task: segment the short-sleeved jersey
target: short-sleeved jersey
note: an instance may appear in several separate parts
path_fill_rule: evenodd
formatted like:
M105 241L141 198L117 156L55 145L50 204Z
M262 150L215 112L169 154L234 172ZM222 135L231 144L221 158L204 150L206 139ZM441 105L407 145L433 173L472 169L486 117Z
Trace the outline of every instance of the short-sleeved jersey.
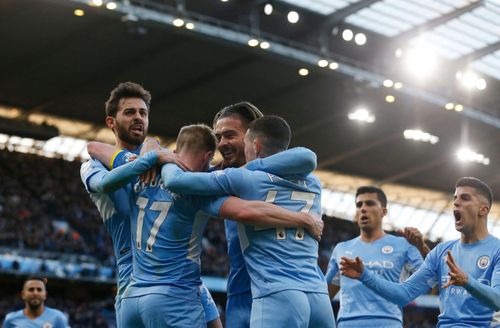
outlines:
M404 303L413 299L435 285L439 287L441 310L437 327L500 327L500 316L478 299L470 294L464 287L451 285L447 288L442 288L449 278L449 269L446 263L446 257L449 250L457 265L472 279L498 290L500 286L500 240L490 234L486 239L470 244L463 243L459 240L444 242L436 246L427 256L421 267L407 280L402 284L393 284L380 279L372 275L362 275L361 280L382 295L394 295L393 302ZM397 295L404 295L404 297L397 297Z
M131 211L130 218L132 242L133 266L131 282L123 297L135 297L152 293L169 294L179 298L185 298L191 300L199 296L200 274L200 262L202 233L209 215L218 216L220 207L227 198L219 198L182 196L172 193L165 188L161 178L157 177L155 181L146 185L135 178L129 189L129 199ZM121 158L127 158L126 154L117 156L117 161L126 164Z
M33 320L32 320L25 315L22 309L14 312L8 313L4 321L3 326L5 328L17 328L21 327L24 328L69 328L68 319L61 311L45 306L44 312L40 316Z
M108 172L107 168L97 160L93 159L82 164L81 171L81 178L91 198L98 210L105 226L111 237L114 251L117 263L118 274L117 281L117 297L120 297L129 283L132 270L131 235L129 218L130 214L129 197L126 188L122 188L112 192L106 193L98 193L93 191L89 184L91 178L97 178L98 175Z
M354 258L358 256L363 260L365 268L387 280L398 282L404 277L415 272L424 260L418 250L404 238L387 234L372 243L365 242L359 237L338 244L333 250L327 270L326 279L328 283L340 286L340 307L338 317L338 322L359 322L370 319L379 319L394 320L397 326L402 324L402 309L397 305L388 301L369 288L363 285L360 281L340 275L339 269L341 257Z
M309 292L327 292L325 279L317 264L318 250L318 242L302 229L273 229L237 224L241 247L250 276L252 284L252 294L253 298L262 297L283 290L291 289ZM246 169L230 169L212 172L208 176L209 190L218 190L230 195L234 195L247 200L260 200L272 203L290 210L299 211L321 213L320 200L321 187L318 179L311 175L298 180L288 180L260 171L250 171Z

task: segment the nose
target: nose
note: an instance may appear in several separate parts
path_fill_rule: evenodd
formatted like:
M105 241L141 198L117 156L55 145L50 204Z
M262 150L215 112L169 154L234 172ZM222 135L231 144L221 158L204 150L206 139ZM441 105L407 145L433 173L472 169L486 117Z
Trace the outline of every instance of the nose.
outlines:
M224 146L228 145L228 139L222 136L221 136L219 141L218 142L218 148L224 147Z
M141 114L140 111L136 111L133 118L135 120L133 121L138 121L143 122L144 120L144 119Z

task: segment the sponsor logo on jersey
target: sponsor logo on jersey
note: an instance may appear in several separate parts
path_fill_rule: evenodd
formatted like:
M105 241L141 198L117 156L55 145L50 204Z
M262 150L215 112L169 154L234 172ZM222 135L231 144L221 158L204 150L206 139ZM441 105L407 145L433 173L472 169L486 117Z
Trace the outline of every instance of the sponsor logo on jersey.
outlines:
M363 261L364 265L372 269L379 268L391 269L394 268L394 263L390 261L385 261L368 261L367 262Z
M490 260L489 256L485 256L487 255L483 256L480 256L482 257L478 258L476 265L481 269L485 269L489 266L490 262Z
M382 248L382 253L387 254L389 254L393 253L394 250L392 246L388 245L384 246Z
M45 322L42 327L45 328L53 328L53 325L49 322Z

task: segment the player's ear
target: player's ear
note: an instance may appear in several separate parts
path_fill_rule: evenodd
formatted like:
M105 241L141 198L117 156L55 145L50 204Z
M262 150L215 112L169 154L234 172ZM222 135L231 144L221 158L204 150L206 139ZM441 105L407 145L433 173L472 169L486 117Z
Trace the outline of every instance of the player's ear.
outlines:
M387 208L382 208L382 212L383 216L386 216L388 211Z
M213 158L214 155L214 151L208 151L204 154L203 159L204 161L208 161L211 162Z
M487 215L489 212L489 208L488 206L483 204L479 209L479 215L482 216L487 216Z
M261 138L256 137L253 141L253 147L255 154L257 158L259 157L263 147L262 148L262 143L260 139Z
M114 129L115 125L115 118L111 116L106 116L105 122L108 127L112 129Z

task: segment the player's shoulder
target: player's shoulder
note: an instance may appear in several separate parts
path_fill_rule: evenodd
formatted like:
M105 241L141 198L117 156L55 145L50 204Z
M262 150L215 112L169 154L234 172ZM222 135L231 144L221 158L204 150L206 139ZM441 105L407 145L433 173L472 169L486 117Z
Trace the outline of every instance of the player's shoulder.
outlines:
M391 234L389 234L389 233L385 235L385 241L388 242L389 242L400 247L412 247L414 246L410 243L408 241L405 237Z
M339 242L335 247L335 248L340 250L341 249L347 248L351 249L350 248L358 243L359 243L360 237L361 236L358 236L352 239Z
M67 323L67 318L65 314L61 311L57 309L48 307L45 307L45 313L46 313L49 320L54 320L64 325L65 324Z
M433 252L439 255L439 256L443 256L450 250L459 245L460 241L460 239L455 240L445 241L441 242L434 247L431 252Z
M490 234L488 238L488 242L489 242L495 245L499 245L500 247L500 239L495 236Z
M14 311L7 314L4 320L4 324L8 322L9 321L19 318L23 317L23 309L19 309L21 310Z
M47 313L54 315L61 316L65 317L64 313L61 311L57 309L45 306L45 311L47 311Z

